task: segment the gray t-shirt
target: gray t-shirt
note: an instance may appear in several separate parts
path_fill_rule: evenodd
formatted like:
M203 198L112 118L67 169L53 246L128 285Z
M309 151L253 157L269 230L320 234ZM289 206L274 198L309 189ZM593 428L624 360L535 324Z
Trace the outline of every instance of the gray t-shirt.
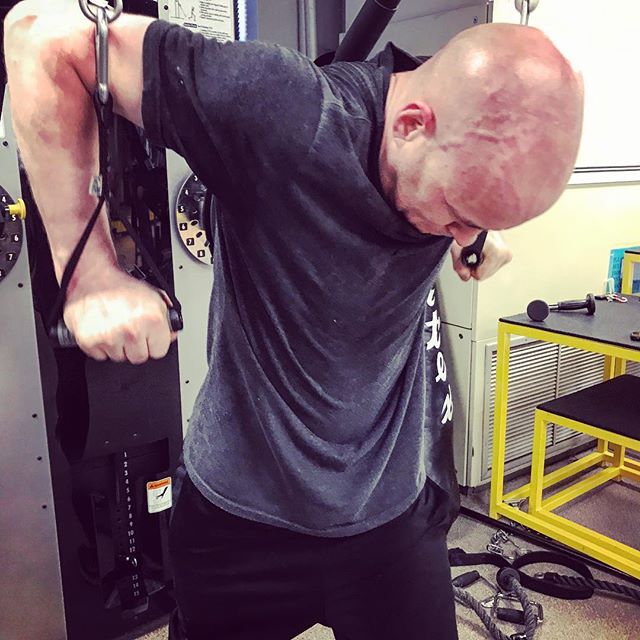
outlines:
M425 337L440 346L433 295L427 304L434 279L451 239L420 234L385 198L380 187L378 160L384 121L384 106L391 72L415 67L419 62L391 46L373 62L336 64L321 68L287 48L254 42L220 44L180 27L159 21L150 26L144 40L144 90L142 108L145 129L153 142L176 150L219 199L214 246L215 281L211 297L207 375L195 404L185 442L184 461L193 483L211 502L235 515L318 536L351 536L381 525L404 512L426 486L424 499L434 501L433 517L447 523L458 507L451 447L450 388L436 382L438 349L425 350Z

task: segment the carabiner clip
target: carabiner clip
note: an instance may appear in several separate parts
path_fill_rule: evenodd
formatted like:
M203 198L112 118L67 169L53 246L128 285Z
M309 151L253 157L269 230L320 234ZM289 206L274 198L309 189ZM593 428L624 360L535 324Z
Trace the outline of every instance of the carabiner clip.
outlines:
M98 99L103 106L107 104L109 97L108 70L108 54L109 24L118 18L123 10L123 0L113 0L116 5L112 6L108 0L79 0L80 7L84 15L96 25L95 43L96 55L96 79Z
M96 78L98 97L103 106L107 104L109 97L108 57L108 37L109 33L107 11L101 8L97 10L95 43L96 49Z
M108 0L79 0L80 9L87 18L97 24L98 20L98 9L103 9L106 13L108 22L110 23L117 19L123 11L123 0L114 0L114 6L112 6ZM95 11L91 9L90 5L94 7Z

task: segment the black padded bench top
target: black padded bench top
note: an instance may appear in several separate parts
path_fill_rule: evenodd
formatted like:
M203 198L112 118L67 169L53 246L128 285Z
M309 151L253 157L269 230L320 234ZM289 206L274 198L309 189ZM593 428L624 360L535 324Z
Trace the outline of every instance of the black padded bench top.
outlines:
M537 322L530 319L526 313L499 319L501 323L508 323L549 332L549 341L554 342L556 337L552 334L567 335L588 340L597 343L604 343L639 351L638 358L631 357L627 360L640 360L640 342L635 342L630 339L630 332L640 331L640 299L631 296L626 304L596 300L596 315L588 316L584 311L562 312L551 312L548 318L542 322Z
M622 375L583 390L540 404L537 408L552 413L599 428L636 439L640 439L640 377L629 375Z

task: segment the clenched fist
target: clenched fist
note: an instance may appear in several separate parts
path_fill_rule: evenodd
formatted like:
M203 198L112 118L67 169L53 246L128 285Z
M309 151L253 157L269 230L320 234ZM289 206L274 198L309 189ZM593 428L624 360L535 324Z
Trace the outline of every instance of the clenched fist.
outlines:
M463 281L467 281L471 278L481 281L487 279L512 260L513 254L502 238L499 232L495 231L489 231L482 252L482 262L476 269L471 269L462 262L461 257L462 248L454 241L451 249L451 253L454 269L459 276Z
M80 282L68 294L64 310L64 321L73 334L80 349L93 359L100 361L129 362L133 364L144 364L149 358L158 359L165 357L171 344L177 337L177 333L172 332L168 322L167 311L171 303L164 292L130 276L120 269L106 271L101 277L90 282Z

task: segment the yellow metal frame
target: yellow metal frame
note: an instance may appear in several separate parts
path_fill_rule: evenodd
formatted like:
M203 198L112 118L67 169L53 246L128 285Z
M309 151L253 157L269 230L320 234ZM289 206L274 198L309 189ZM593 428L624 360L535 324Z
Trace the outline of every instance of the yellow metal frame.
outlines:
M625 252L622 265L622 274L621 295L631 295L632 293L634 270L635 264L640 264L640 254Z
M539 410L536 411L531 478L529 483L505 495L504 482L509 366L511 335L517 335L605 355L604 380L624 373L627 361L640 361L640 350L623 347L500 321L498 331L497 368L493 460L490 505L490 517L497 519L505 517L520 523L640 579L640 551L552 513L557 508L609 481L626 478L640 482L640 463L625 456L626 449L640 451L640 441ZM590 435L597 439L597 450L546 475L544 471L546 444L546 429L549 422ZM543 491L586 470L597 467L605 467L596 473L544 499ZM524 512L508 503L529 499L529 512Z

